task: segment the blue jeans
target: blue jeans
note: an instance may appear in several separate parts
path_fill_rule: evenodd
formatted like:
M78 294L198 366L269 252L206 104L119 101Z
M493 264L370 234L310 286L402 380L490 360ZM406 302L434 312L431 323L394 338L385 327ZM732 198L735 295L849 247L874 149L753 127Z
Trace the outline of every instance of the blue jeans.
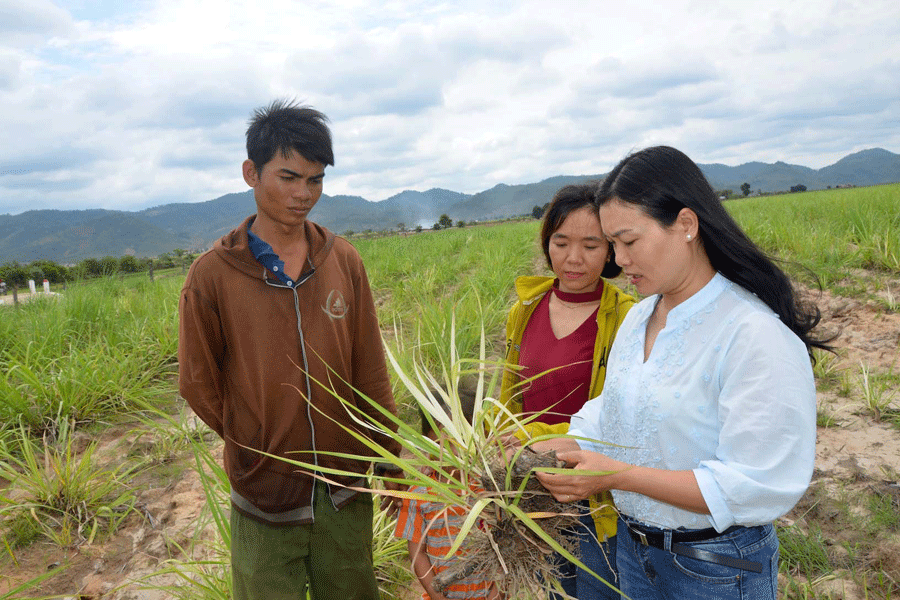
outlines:
M633 539L624 520L620 518L618 523L617 560L622 592L633 600L669 600L673 599L698 600L776 600L779 553L779 542L772 524L743 528L708 540L686 543L686 545L714 553L761 563L763 570L759 574L709 562L702 561L675 554L671 551L643 545ZM666 533L664 547L671 548L671 533ZM672 532L641 525L653 532Z
M616 571L616 541L619 536L614 536L601 543L596 538L597 534L593 518L589 514L580 517L581 525L576 533L578 538L582 562L595 573L614 586L619 587ZM579 600L619 600L620 595L604 583L571 562L564 562L559 569L561 576L560 583L565 593ZM552 594L551 598L558 598L559 594ZM556 556L559 560L564 561L561 556Z

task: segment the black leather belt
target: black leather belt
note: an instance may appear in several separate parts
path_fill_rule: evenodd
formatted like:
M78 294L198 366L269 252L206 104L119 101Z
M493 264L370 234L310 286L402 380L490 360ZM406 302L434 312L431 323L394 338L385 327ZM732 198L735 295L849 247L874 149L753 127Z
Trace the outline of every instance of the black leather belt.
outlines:
M708 540L737 531L742 526L734 526L720 533L713 528L692 531L672 530L670 552L698 560L758 573L762 573L762 564L758 562L745 560L711 552L697 548L685 545L686 543L697 542ZM665 533L660 531L653 531L647 530L633 523L626 523L630 533L635 542L643 545L665 550Z

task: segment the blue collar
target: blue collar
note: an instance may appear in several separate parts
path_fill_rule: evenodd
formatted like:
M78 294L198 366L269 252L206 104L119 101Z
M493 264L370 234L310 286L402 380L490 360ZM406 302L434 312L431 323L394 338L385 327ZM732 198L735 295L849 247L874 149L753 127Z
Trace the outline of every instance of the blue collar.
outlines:
M274 251L271 245L251 231L248 225L248 245L256 260L275 276L281 282L291 287L295 286L296 282L287 276L284 271L284 263Z

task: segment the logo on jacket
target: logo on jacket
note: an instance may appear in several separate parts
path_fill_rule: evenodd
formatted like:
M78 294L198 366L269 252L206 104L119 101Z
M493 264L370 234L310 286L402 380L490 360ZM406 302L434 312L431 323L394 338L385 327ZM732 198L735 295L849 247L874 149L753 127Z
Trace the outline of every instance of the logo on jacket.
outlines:
M340 319L345 317L348 309L348 306L341 291L334 288L329 294L325 304L321 307L327 315L333 319Z

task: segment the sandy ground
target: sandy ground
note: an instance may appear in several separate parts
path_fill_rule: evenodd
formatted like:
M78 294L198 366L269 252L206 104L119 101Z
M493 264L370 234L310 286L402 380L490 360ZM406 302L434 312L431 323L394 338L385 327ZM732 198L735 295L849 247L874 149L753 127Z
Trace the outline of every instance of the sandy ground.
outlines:
M828 503L821 499L875 489L891 493L896 489L900 511L900 428L878 420L862 406L857 380L861 361L874 373L900 373L900 313L892 312L874 300L836 298L827 293L817 300L823 312L823 328L841 334L836 343L840 356L833 366L834 374L842 374L854 387L848 398L838 393L839 386L823 386L818 398L820 409L834 416L835 426L818 429L817 467L810 491L795 511L786 517L784 522L814 522L826 529L829 525ZM168 597L162 592L145 589L133 581L158 570L163 560L180 555L178 549L192 539L206 500L189 455L178 458L184 468L166 467L171 474L146 477L138 482L141 516L133 515L110 541L63 550L41 542L14 551L15 564L7 553L0 549L0 595L15 584L60 565L68 565L65 571L45 584L40 592L78 599L155 600ZM854 599L865 595L847 576L836 575L816 584L823 597ZM114 428L103 434L101 455L117 460L131 448L128 428ZM900 578L900 544L896 535L885 539L880 565L895 578ZM420 597L417 584L413 584L403 600ZM900 392L895 391L893 408L900 408ZM159 583L172 583L172 577L157 577ZM893 280L893 289L900 289L900 281ZM847 526L834 521L834 529Z

